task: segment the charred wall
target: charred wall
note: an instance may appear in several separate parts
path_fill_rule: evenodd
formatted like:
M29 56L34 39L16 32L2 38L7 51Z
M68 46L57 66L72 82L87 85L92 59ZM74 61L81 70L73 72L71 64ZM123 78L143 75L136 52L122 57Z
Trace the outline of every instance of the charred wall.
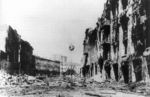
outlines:
M8 65L4 67L6 67L6 71L11 74L16 74L20 73L27 74L33 74L31 75L35 74L33 73L35 69L35 66L33 54L33 48L30 44L29 42L25 41L22 39L21 40L21 36L17 33L17 31L10 26L9 25L7 32L6 42L5 47L6 51L5 49L6 56L5 59L6 63L9 63L5 65Z
M7 55L4 51L0 51L0 69L3 70L7 70L7 68L9 64L7 61Z
M82 72L83 76L87 77L88 75L88 77L93 76L96 74L97 74L97 69L98 63L97 65L98 59L96 53L97 55L97 39L98 41L97 34L98 30L97 28L93 29L91 28L87 28L85 32L85 38L83 44L84 45L83 50L83 55L85 59L84 62L84 67L82 68ZM94 69L96 70L93 70Z
M6 51L8 59L8 60L10 63L11 64L8 68L9 71L7 72L13 73L17 73L18 72L19 66L18 60L19 56L18 57L19 53L20 37L17 32L18 31L14 30L10 25L8 28L8 35L6 39Z
M35 64L34 66L35 62L34 64L33 53L33 48L29 43L29 42L22 40L21 39L21 43L20 47L21 45L20 54L20 63L21 67L20 68L22 72L22 73L29 74L34 74L35 70Z
M7 54L3 51L0 50L0 60L6 60L7 58Z

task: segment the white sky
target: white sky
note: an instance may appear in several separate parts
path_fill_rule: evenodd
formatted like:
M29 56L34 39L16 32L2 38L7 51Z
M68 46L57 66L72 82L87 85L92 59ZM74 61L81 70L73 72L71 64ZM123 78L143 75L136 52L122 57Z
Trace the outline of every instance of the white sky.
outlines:
M85 29L88 27L95 27L98 17L100 17L103 10L103 5L106 0L2 0L1 4L2 4L0 12L1 12L0 15L2 15L1 22L2 26L4 24L10 25L15 29L16 29L23 39L29 41L34 48L34 54L38 55L43 57L50 58L55 54L59 54L63 55L70 56L70 52L68 48L71 43L75 45L75 50L72 54L72 61L74 61L80 63L83 52L83 41L85 33Z

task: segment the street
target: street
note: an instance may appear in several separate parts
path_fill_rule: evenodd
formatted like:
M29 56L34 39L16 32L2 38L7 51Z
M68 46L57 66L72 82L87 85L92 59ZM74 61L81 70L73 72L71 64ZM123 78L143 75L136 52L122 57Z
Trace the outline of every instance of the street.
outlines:
M0 0L0 74L0 97L150 97L150 23L150 0Z
M47 77L45 79L41 79L43 80L30 76L23 76L18 78L22 81L17 82L18 79L14 77L16 76L11 76L7 74L3 74L2 78L5 83L6 84L1 84L0 91L0 97L148 97L150 96L149 94L150 86L149 86L143 82L135 83L133 83L129 85L119 82L112 81L98 82L97 82L93 80L86 80L84 83L83 79L78 76L69 77L71 76L63 77L57 77L53 78ZM7 84L6 82L7 80Z

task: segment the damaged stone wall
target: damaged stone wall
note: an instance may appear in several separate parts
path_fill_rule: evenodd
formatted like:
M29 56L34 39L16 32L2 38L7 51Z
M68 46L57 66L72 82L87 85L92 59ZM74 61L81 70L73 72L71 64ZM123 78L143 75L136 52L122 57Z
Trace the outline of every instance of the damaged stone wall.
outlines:
M148 53L150 45L150 39L147 37L150 36L150 6L149 8L150 1L148 0L107 0L105 4L104 5L104 9L101 18L98 19L96 30L95 30L97 34L94 34L97 39L95 46L97 47L97 54L95 54L98 58L97 63L99 64L98 69L102 76L106 76L104 80L112 79L113 80L120 81L122 78L126 84L131 82L145 80L143 79L149 78L149 76L148 72L150 71L149 66L149 58L150 53L145 56L143 56L143 52L147 50ZM95 36L88 36L88 39L92 38L93 40ZM88 55L85 60L90 57L92 55ZM92 67L92 61L88 64ZM86 45L92 46L88 43ZM91 51L87 51L87 55L89 52Z
M9 65L9 62L7 60L7 55L4 51L0 51L0 69L5 71L5 69L6 71Z
M6 52L8 56L7 61L9 61L11 65L8 67L8 72L11 73L17 73L19 69L19 62L18 64L19 58L19 47L20 43L19 45L20 40L20 36L18 34L16 30L14 30L10 25L8 28L8 35L6 39Z
M82 68L82 72L83 76L90 77L94 76L97 72L98 63L97 65L98 60L97 51L98 51L97 48L97 29L87 28L85 32L85 37L83 45L84 45L84 50L83 48L84 54L84 59L85 57L84 63L84 67Z
M7 59L7 55L4 51L0 50L0 60L4 60Z
M22 40L21 41L20 45L21 43L20 47L21 45L20 56L20 63L21 67L20 68L22 73L24 73L30 75L30 74L33 75L35 74L35 64L34 66L35 62L34 64L33 53L33 49L31 45L30 46L29 42Z

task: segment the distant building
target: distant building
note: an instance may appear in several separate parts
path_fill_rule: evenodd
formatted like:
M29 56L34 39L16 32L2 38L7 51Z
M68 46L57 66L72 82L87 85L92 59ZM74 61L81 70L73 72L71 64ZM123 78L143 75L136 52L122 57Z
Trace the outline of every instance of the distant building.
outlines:
M44 75L52 76L56 76L60 75L60 61L52 60L44 58L37 56L35 56L35 62L36 74L39 75L37 74Z
M54 55L54 59L52 60L59 60L60 62L60 67L61 71L60 69L61 72L65 72L69 69L74 69L76 72L77 73L79 74L80 72L81 65L77 63L73 62L68 62L67 57L68 56L58 55Z
M59 61L60 63L60 72L61 74L65 71L67 70L65 69L67 64L67 56L59 55L54 55L53 58L53 60Z

